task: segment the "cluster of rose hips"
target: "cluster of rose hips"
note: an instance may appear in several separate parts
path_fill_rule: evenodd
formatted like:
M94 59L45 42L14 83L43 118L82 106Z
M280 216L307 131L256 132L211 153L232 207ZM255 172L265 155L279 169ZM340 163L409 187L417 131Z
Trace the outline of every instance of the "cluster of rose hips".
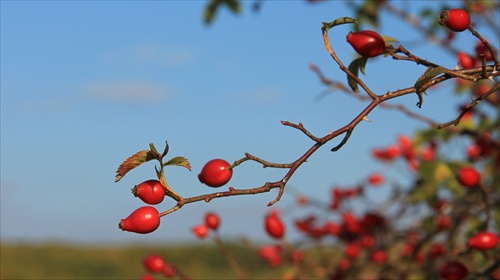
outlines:
M118 227L123 230L143 234L154 232L160 225L160 214L156 208L152 206L143 206L134 211L126 218L121 220ZM200 182L210 187L220 187L224 185L231 179L233 172L230 168L230 164L226 161L221 159L215 159L206 163L198 176ZM147 204L154 205L161 203L167 194L167 190L163 184L158 180L151 179L143 182L135 186L132 190L133 194ZM198 235L208 234L208 230L201 226L197 228ZM212 222L206 226L216 230L216 225Z
M209 233L210 230L217 231L220 225L220 218L218 214L213 212L209 212L205 214L204 223L193 227L192 231L198 238L202 239L206 237Z
M156 278L151 274L160 274L167 278L170 278L178 276L180 272L175 265L166 261L161 255L157 254L150 254L143 259L143 265L147 272L147 273L142 276L140 280L153 280Z

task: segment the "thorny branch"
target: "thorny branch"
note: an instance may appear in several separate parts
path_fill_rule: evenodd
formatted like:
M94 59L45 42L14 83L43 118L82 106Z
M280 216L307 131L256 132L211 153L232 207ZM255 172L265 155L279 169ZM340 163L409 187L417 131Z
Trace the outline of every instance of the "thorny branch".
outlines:
M387 108L396 109L440 128L447 127L452 124L458 124L462 116L469 110L500 87L498 83L487 93L473 100L455 121L441 125L429 119L412 112L401 105L384 104L384 102L398 97L418 92L414 86L378 95L373 92L365 83L345 66L335 53L329 39L328 31L332 24L323 23L322 32L325 48L332 58L338 65L340 69L357 82L367 95L363 95L352 91L340 83L329 80L315 67L311 67L320 77L323 83L329 83L339 89L353 93L356 97L370 102L351 122L340 128L321 137L316 136L304 127L302 123L297 124L287 121L282 121L283 125L299 130L315 143L307 149L305 153L292 163L272 163L248 153L241 159L235 161L229 168L233 168L247 161L252 161L262 164L264 168L278 168L289 169L281 180L274 182L267 182L260 187L244 189L238 189L231 187L226 191L217 192L186 198L180 198L175 206L159 215L164 216L177 210L186 204L201 201L210 202L212 199L240 195L258 194L268 192L274 189L279 189L279 193L273 201L269 202L267 206L272 206L281 199L287 183L297 170L304 163L322 146L341 135L345 135L339 144L331 149L336 152L347 143L357 125L362 121L366 119L372 110L379 106ZM496 65L487 65L483 63L482 67L464 70L443 68L443 72L425 83L419 90L423 92L433 86L450 79L459 78L474 81L482 79L491 79L500 75L495 69L500 68L497 55L494 55ZM401 45L391 51L390 55L393 59L413 62L426 67L435 67L439 65L420 58L410 52ZM487 42L470 27L471 32L482 41ZM487 45L488 49L493 53L492 45Z

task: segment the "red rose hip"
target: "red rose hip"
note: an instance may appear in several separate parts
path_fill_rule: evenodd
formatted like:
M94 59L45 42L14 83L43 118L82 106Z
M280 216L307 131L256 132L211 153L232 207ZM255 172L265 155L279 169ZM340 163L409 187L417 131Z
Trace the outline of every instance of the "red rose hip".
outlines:
M274 238L279 239L283 237L285 233L285 226L281 219L278 215L277 213L272 213L265 217L265 227L266 231L270 236Z
M150 206L146 206L139 208L132 213L126 218L121 220L118 227L124 231L128 231L137 233L144 234L152 232L158 228L160 224L160 220L159 213L154 207Z
M475 59L467 53L461 51L459 52L458 53L458 57L460 65L465 69L470 69L474 67L475 65Z
M209 232L209 228L207 225L203 224L199 225L198 225L192 228L192 232L199 238L201 239L205 238L208 234Z
M481 180L481 176L479 172L473 167L464 167L459 170L458 177L459 182L464 186L470 188L475 187L479 184Z
M210 187L220 187L226 184L231 178L233 173L232 169L228 169L230 165L228 162L222 159L215 159L206 163L198 177L201 183L205 184Z
M152 204L152 205L161 203L165 197L166 193L166 189L161 184L158 180L147 180L135 186L132 190L134 196L138 197L144 202L148 204Z
M220 224L220 220L219 215L213 212L208 212L205 216L205 225L209 228L213 230L217 230L219 228Z
M448 280L461 280L465 278L467 276L468 272L467 268L461 263L456 261L449 261L441 266L440 269L440 276L445 279Z
M494 233L490 232L480 232L474 236L469 239L469 243L470 247L482 250L489 250L494 248L498 245L499 241L499 237Z
M377 32L369 30L365 30L357 32L350 32L347 36L347 41L356 51L359 55L366 57L374 57L383 54L385 50L385 42L383 38Z
M469 26L471 21L468 12L462 9L452 9L450 10L444 10L439 16L438 22L445 25L449 29L452 31L459 32L465 31Z
M143 259L143 264L144 266L149 272L158 273L163 271L166 263L162 256L155 254L151 254L153 255L149 255Z

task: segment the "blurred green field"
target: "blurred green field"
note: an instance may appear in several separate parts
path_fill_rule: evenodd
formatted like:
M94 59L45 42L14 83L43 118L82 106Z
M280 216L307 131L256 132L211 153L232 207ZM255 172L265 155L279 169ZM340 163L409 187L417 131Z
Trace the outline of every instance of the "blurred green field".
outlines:
M142 265L142 260L147 254L156 253L162 255L166 260L175 264L192 279L235 279L235 275L225 259L216 246L193 245L189 246L154 247L150 245L137 245L121 246L73 245L53 243L37 244L11 244L1 243L0 248L0 279L136 279L140 279L146 272ZM227 249L238 262L246 276L250 279L270 279L282 278L283 270L271 269L258 255L256 251L242 245L228 244ZM154 279L167 279L161 275L157 275Z

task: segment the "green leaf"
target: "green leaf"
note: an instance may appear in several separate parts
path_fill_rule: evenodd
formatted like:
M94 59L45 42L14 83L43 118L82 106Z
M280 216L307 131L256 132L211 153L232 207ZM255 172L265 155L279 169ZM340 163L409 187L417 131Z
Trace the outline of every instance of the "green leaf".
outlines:
M432 79L437 76L445 72L445 68L440 66L436 67L435 67L430 66L424 73L417 81L414 86L416 90L416 92L419 98L419 103L418 101L417 106L421 107L423 103L423 100L421 88Z
M181 156L178 156L171 159L163 164L165 166L181 166L186 168L191 171L191 167L189 162L188 159L185 158Z
M116 183L120 180L131 170L144 163L157 158L153 151L147 150L142 150L131 156L124 161L119 167L116 172L115 181Z
M204 20L206 24L208 24L212 23L217 13L221 6L227 6L233 13L238 14L241 12L241 6L239 1L235 0L211 0L207 5L205 8L204 13Z
M419 90L420 92L421 87L431 80L433 78L445 72L445 68L441 66L436 67L432 67L432 66L428 68L424 73L417 81L414 86L418 92Z
M360 70L364 75L365 73L365 68L368 58L366 57L360 57L352 61L348 67L349 71L357 77L358 77ZM347 77L348 79L348 83L352 90L356 92L359 92L358 84L356 80L355 79L348 75Z

